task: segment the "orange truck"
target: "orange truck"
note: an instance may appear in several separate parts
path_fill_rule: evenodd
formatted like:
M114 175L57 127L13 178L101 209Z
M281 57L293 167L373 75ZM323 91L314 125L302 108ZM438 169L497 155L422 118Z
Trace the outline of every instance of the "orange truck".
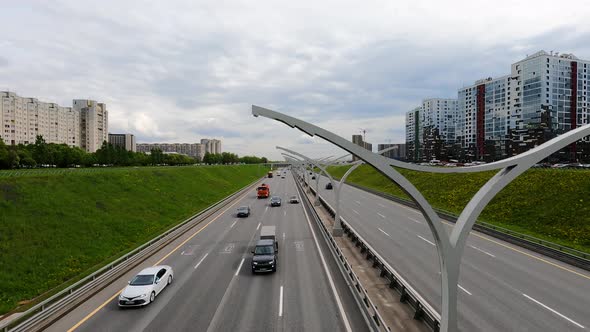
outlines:
M270 189L269 185L263 183L262 185L257 188L257 197L260 198L268 198L270 195Z

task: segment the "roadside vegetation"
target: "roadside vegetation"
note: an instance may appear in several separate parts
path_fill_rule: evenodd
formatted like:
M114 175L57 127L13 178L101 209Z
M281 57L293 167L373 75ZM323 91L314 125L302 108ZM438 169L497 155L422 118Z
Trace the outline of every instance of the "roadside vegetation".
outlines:
M530 169L516 179L496 196L481 213L479 220L515 231L590 253L590 171L569 169ZM489 172L462 174L443 174L427 173L398 169L425 197L435 208L458 215L477 191L496 172ZM360 185L405 199L410 199L400 188L369 165L361 165L347 178L347 182ZM332 166L328 170L333 177L340 178L350 166Z
M0 279L0 315L28 302L67 282L77 280L166 230L264 175L269 169L260 165L236 165L229 166L155 167L98 169L94 172L86 172L82 169L47 172L43 174L27 174L29 170L22 176L0 177Z
M104 142L101 147L95 153L89 153L78 147L71 147L65 144L46 143L42 136L37 136L35 143L26 145L6 145L0 137L0 169L61 168L95 167L114 166L146 166L163 165L170 166L195 164L201 162L193 157L181 154L167 154L158 149L152 149L150 153L126 151L124 148ZM241 163L248 164L267 163L268 161L265 157L245 156L240 158L237 154L226 152L218 154L204 153L202 164L234 164Z

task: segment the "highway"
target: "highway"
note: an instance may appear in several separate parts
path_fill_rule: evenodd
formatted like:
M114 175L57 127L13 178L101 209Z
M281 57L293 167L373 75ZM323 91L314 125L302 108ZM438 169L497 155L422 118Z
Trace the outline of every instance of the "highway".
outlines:
M279 195L283 200L282 207L270 207L267 199L257 199L255 190L251 190L234 203L205 220L181 237L49 327L47 331L295 331L364 331L368 330L364 319L334 262L313 220L308 220L302 204L287 204L287 198L298 193L293 178L289 173L286 178L263 179L271 188L271 195ZM121 310L117 305L117 294L138 271L154 264L171 265L176 279L147 307ZM251 252L259 234L260 226L275 224L279 240L278 269L277 273L252 275L250 267ZM235 215L236 207L249 204L253 211L250 217L238 219Z
M468 239L461 267L459 298L459 327L461 331L582 331L590 329L590 273L561 262L480 233L472 231ZM341 215L363 237L415 288L440 312L440 269L433 237L421 213L416 210L345 184L341 194ZM320 177L320 194L334 207L334 190L325 190L328 178ZM314 189L316 180L311 180Z

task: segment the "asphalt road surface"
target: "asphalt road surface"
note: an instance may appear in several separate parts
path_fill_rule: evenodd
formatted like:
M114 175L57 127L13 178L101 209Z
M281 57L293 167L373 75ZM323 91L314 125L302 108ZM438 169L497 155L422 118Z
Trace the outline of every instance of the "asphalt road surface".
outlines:
M292 331L364 331L368 330L364 319L323 241L316 225L308 221L302 204L287 204L288 196L298 194L290 171L285 179L277 177L263 180L271 186L271 195L279 195L283 200L282 207L270 207L267 199L257 199L253 189L241 197L239 201L204 221L129 273L106 288L48 328L47 331ZM117 295L131 277L142 269L155 264L169 265L174 269L175 278L172 284L166 287L153 303L145 307L121 310L117 305ZM276 273L252 275L250 265L251 251L259 235L260 227L265 225L276 225L279 242L278 269ZM235 215L236 207L249 204L253 211L250 217L238 219Z
M477 232L472 232L468 238L462 262L459 286L459 329L463 331L581 331L590 329L590 273L567 264ZM416 210L350 186L344 185L341 195L341 215L363 237L415 288L440 312L440 269L433 237L421 213ZM334 190L325 190L328 178L320 177L320 194L334 207ZM311 180L314 189L316 180Z

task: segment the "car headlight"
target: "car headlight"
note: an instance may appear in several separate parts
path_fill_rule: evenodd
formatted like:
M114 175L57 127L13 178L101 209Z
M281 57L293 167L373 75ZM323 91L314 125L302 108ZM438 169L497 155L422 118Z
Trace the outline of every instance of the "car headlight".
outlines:
M146 294L143 294L138 297L142 298L145 298L147 296L147 292Z
M251 264L255 265L258 265L258 262L254 262Z

